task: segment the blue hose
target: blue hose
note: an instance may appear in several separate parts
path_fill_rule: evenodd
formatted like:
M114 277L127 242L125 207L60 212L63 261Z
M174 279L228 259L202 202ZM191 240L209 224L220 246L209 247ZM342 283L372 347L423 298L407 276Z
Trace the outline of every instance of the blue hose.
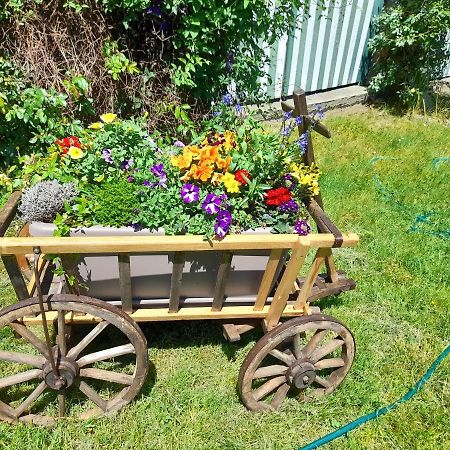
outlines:
M334 440L355 429L369 421L385 414L397 408L401 404L407 401L417 393L429 379L441 363L450 353L450 344L437 358L419 381L414 386L414 387L403 396L394 402L371 413L365 415L355 420L331 433L330 433L303 447L299 448L299 450L313 450Z

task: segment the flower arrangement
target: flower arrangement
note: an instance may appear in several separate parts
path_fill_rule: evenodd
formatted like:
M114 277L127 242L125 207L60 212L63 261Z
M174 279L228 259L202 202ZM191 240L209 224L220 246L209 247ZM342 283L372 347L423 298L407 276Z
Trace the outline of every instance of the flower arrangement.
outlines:
M316 165L307 166L302 163L302 155L307 146L309 130L295 140L293 131L302 119L285 114L280 131L269 131L261 126L252 114L247 113L242 105L234 104L229 94L216 111L204 119L192 133L192 140L186 144L175 138L156 131L150 135L145 129L142 120L121 120L114 114L103 114L99 121L88 126L77 136L67 136L55 141L47 155L34 155L25 159L22 174L25 185L32 186L47 179L76 185L78 194L67 201L55 220L60 234L66 234L70 228L97 224L108 226L130 226L137 230L144 228L152 230L164 228L166 234L200 234L210 237L222 238L229 233L239 233L245 230L266 227L280 233L295 232L304 236L311 231L304 202L319 193L319 171ZM114 204L106 207L115 210L110 214L105 214L104 198L113 199Z

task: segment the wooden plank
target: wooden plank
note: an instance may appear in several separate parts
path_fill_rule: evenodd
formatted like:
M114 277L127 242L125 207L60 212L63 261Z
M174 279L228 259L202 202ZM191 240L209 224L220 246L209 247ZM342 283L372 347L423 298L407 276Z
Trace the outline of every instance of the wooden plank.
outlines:
M284 250L282 249L273 249L270 254L269 258L260 286L255 303L254 308L257 311L263 309L273 284L274 277L279 266L280 260L283 254Z
M12 193L6 203L0 211L0 236L4 236L9 226L13 220L17 211L17 209L21 196L22 195L20 191L15 191L17 192Z
M221 311L211 311L211 307L207 306L203 307L182 307L177 314L169 314L167 308L143 309L145 308L137 309L129 316L137 322L168 321L183 320L202 320L225 319L261 319L266 317L269 311L270 305L265 306L262 311L254 311L252 305L248 306L224 306ZM101 322L102 319L86 314L73 316L67 323L73 324L93 324ZM293 305L287 305L282 313L282 317L293 317L303 315L303 311L293 308ZM37 325L41 325L42 321L41 315L36 317L24 317L23 323L30 326ZM47 322L51 324L57 315L52 316L50 311L47 315Z
M222 260L219 267L214 293L213 302L211 307L212 311L220 311L222 308L224 300L226 284L231 269L231 265L233 254L230 252L223 252L222 256Z
M131 253L190 251L255 250L276 249L289 249L298 244L314 247L333 247L335 237L331 234L311 234L307 236L300 236L294 234L268 235L231 235L226 237L221 241L205 241L202 236L144 236L62 237L42 237L0 238L0 255L6 255L25 254L30 252L34 246L39 246L44 254L74 254ZM358 236L352 232L343 236L343 247L353 246L358 243Z
M38 268L39 278L42 282L42 274L47 270L49 263L49 261L45 259L45 255L41 255L41 257L38 262ZM34 295L36 291L36 279L34 271L33 270L31 278L28 284L27 289L29 291L30 297Z
M181 284L183 272L185 261L185 252L175 252L173 262L173 267L171 281L171 285L169 303L169 313L175 313L179 311L180 298Z
M133 309L132 302L131 270L130 269L130 256L127 254L118 254L119 278L122 310L128 313L131 313Z
M301 245L294 249L280 283L276 291L265 322L268 331L277 325L287 304L288 298L295 281L307 255L309 248Z
M317 277L328 253L327 252L328 249L319 248L317 251L313 262L306 278L302 285L300 292L294 305L294 308L303 309L305 306L308 299L311 294L312 288Z
M29 298L30 294L28 290L24 279L17 262L15 256L11 256L2 256L1 258L10 279L12 285L14 289L18 300L23 300Z

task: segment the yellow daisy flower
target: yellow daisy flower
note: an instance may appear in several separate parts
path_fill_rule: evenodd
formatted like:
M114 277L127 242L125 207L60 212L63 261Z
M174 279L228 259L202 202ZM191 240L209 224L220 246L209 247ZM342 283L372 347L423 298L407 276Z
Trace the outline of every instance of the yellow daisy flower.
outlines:
M112 113L107 113L102 115L101 114L100 118L104 123L108 124L113 122L117 117L117 115Z
M73 159L79 159L83 157L84 155L83 151L80 148L72 146L73 147L70 147L68 152L67 154Z
M100 129L104 127L104 124L101 122L95 122L88 126L88 128L96 130Z

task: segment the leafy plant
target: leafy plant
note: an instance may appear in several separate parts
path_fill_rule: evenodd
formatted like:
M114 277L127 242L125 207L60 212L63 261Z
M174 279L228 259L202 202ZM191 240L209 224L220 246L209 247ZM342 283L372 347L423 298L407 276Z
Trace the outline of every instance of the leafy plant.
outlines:
M136 63L127 58L123 52L119 51L118 43L114 41L106 41L103 46L103 53L105 60L105 66L107 69L113 80L117 80L121 74L129 74L131 75L140 73Z
M446 38L450 24L450 0L400 0L389 6L374 20L375 35L369 42L369 48L372 54L372 74L369 86L371 91L387 97L396 98L406 105L413 106L420 100L428 89L431 80L439 78L450 55L447 45Z

